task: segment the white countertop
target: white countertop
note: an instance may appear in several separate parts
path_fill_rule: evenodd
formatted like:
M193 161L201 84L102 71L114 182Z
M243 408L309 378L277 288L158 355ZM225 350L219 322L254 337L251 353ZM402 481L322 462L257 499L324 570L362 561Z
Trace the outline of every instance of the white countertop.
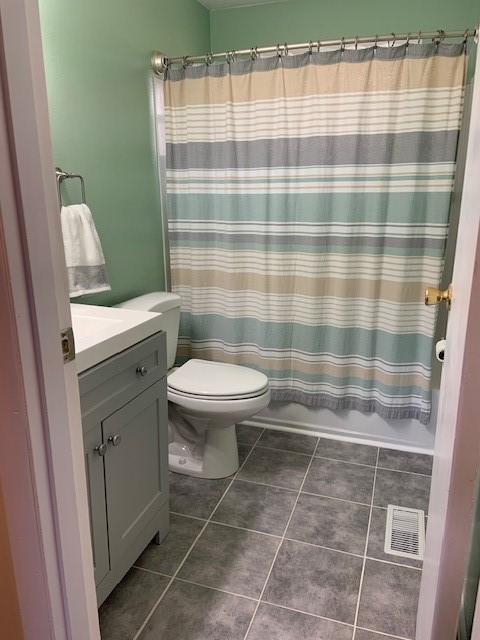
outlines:
M80 373L156 333L162 329L162 323L161 314L127 309L80 304L71 304L72 323L75 341L77 372Z

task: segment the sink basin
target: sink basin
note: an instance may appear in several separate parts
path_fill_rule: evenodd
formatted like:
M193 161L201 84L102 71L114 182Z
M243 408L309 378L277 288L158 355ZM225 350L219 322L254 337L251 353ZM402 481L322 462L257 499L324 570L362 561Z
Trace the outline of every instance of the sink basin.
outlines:
M80 373L122 351L161 330L161 314L127 309L80 304L71 304L72 324L75 340L77 372Z

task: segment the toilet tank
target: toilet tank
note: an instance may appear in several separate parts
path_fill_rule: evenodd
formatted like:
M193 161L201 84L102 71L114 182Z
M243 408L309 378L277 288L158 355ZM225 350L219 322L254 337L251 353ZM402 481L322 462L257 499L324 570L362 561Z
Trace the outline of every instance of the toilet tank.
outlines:
M142 311L156 312L162 314L162 329L167 333L167 367L170 369L175 364L180 317L180 296L167 292L154 292L139 296L116 305L116 307Z

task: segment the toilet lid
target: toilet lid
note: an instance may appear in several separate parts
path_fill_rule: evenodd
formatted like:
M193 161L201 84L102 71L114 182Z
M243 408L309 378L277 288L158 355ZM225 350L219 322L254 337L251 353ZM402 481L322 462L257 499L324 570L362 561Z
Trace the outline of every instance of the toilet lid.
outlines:
M247 367L237 365L213 362L197 359L191 359L168 376L168 387L177 392L198 397L225 398L242 398L258 395L268 388L268 378L262 373Z

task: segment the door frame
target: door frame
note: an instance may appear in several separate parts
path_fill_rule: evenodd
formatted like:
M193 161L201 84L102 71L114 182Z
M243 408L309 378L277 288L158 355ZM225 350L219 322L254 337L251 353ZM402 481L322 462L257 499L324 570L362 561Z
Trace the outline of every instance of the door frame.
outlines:
M434 456L425 557L423 567L417 622L417 640L452 640L456 635L474 514L477 480L480 464L480 439L478 435L478 382L480 378L480 298L478 294L480 290L480 164L480 46L477 51L467 151L453 277L453 300L447 330L447 348L441 383Z
M0 0L0 217L1 299L0 325L6 340L6 357L0 361L0 379L7 387L0 389L0 411L3 418L0 422L0 485L2 489L25 639L100 640L96 601L84 465L79 393L75 362L63 363L60 330L71 325L66 269L61 236L49 122L38 5L36 0Z
M25 638L99 640L99 636L83 456L81 421L75 362L63 364L60 346L60 329L71 325L65 266L59 225L38 9L36 0L0 0L0 79L2 91L0 105L0 190L1 198L0 237L3 283L1 294L6 303L0 316L0 328L10 332L10 359L0 363L0 380L11 382L12 396L0 392L0 410L11 418L0 425L0 449L0 475ZM474 333L480 319L480 301L470 294L480 288L480 255L478 249L480 182L477 177L480 154L480 87L475 83L471 124L458 244L463 247L455 262L454 280L463 283L457 288L447 336L448 352L443 374L429 523L427 552L422 580L417 640L451 640L454 636L463 580L473 508L475 480L480 461L480 446L475 421L480 349Z

